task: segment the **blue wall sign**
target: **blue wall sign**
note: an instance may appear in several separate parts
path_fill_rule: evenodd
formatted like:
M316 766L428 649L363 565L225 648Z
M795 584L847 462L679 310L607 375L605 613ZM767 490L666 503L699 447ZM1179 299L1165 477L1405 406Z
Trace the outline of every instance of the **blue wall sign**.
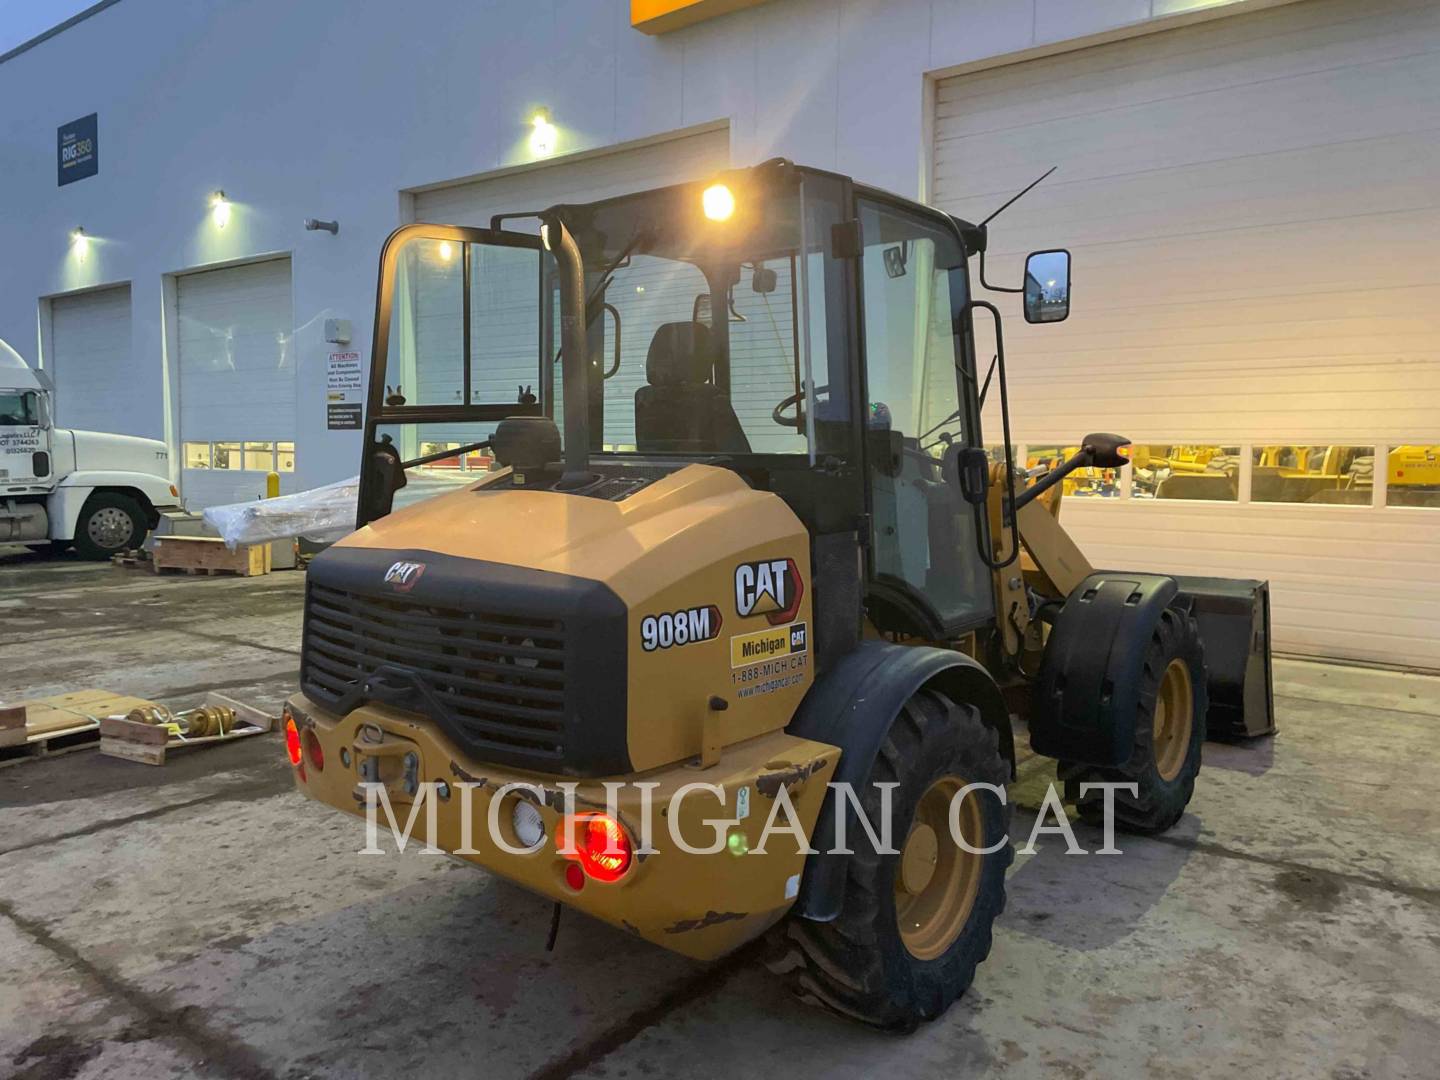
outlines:
M59 187L98 174L98 114L93 113L62 126L58 130L57 174Z

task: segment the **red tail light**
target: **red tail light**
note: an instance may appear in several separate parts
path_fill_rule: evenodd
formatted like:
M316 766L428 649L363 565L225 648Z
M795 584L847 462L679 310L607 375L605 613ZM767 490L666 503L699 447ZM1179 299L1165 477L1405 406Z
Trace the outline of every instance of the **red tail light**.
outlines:
M318 738L312 729L307 729L303 738L304 748L310 764L319 772L324 770L324 758L323 749Z
M298 728L293 717L287 713L285 721L285 738L287 755L291 765L298 768L302 766L302 753L301 740Z
M601 882L615 882L625 875L633 860L633 847L627 833L618 822L604 814L576 815L571 821L576 852L575 858L587 876Z

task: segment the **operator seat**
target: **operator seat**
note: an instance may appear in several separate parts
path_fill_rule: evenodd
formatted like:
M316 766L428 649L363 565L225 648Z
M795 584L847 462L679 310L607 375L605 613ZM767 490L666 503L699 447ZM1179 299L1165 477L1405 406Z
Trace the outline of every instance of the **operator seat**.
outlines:
M658 327L648 351L646 365L647 384L638 388L635 394L636 445L639 452L681 452L750 453L751 447L725 392L710 382L714 363L714 351L709 328L700 322L669 322Z

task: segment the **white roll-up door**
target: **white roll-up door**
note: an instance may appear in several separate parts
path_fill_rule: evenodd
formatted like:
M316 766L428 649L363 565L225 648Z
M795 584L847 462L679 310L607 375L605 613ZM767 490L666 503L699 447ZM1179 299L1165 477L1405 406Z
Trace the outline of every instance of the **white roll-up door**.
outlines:
M671 184L701 179L729 167L729 129L720 127L642 145L545 165L486 179L415 193L413 220L487 228L493 214L541 209L567 202L582 203ZM762 406L767 422L771 406L793 390L792 370L778 361L772 337L758 338L736 333L732 347L732 394L742 420ZM706 288L701 272L688 273L673 262L638 257L617 272L611 289L646 292L649 303L669 321L684 321L695 315L695 296ZM634 439L634 393L645 381L645 361L650 341L622 334L620 365L605 383L605 443L624 448ZM789 317L788 276L771 302L781 326ZM614 367L614 326L606 317L606 366ZM539 224L531 219L505 223L505 228L534 232ZM481 294L498 285L477 271L476 288ZM737 307L747 304L753 295L747 290L737 290ZM494 379L510 384L509 376L498 372Z
M949 212L977 221L1054 163L1060 170L991 225L988 273L994 283L1019 284L1026 251L1065 246L1074 253L1073 314L1061 325L1026 326L1014 297L993 297L1014 314L1007 327L1013 434L1033 461L1074 446L1087 431L1118 431L1133 438L1148 464L1113 486L1106 478L1081 478L1061 515L1096 565L1271 579L1276 649L1440 669L1440 261L1440 5L1402 0L1308 0L945 80L937 84L934 200ZM993 393L986 423L987 441L1000 441Z
M143 397L157 393L158 381L136 380L132 357L131 289L128 284L50 299L50 342L46 365L55 386L56 425L67 428L153 437L163 434L156 428L161 410Z
M182 275L176 281L176 307L178 322L179 421L182 456L182 493L191 509L263 496L267 473L279 470L284 491L293 475L296 425L296 357L294 352L290 261L283 258Z

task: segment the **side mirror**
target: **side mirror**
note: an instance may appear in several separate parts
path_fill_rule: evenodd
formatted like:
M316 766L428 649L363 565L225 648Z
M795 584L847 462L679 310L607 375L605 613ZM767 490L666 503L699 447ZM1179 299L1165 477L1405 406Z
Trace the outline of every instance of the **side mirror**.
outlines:
M953 446L947 449L942 465L943 474L947 482L955 485L966 503L976 506L984 504L987 498L989 482L989 459L984 449L976 447Z
M1088 466L1098 468L1121 468L1130 463L1131 443L1128 438L1108 433L1093 433L1085 436L1082 445L1082 453L1089 455Z
M1027 257L1024 284L1024 317L1028 323L1049 323L1062 321L1068 317L1071 281L1070 276L1070 253L1062 249L1033 252Z

